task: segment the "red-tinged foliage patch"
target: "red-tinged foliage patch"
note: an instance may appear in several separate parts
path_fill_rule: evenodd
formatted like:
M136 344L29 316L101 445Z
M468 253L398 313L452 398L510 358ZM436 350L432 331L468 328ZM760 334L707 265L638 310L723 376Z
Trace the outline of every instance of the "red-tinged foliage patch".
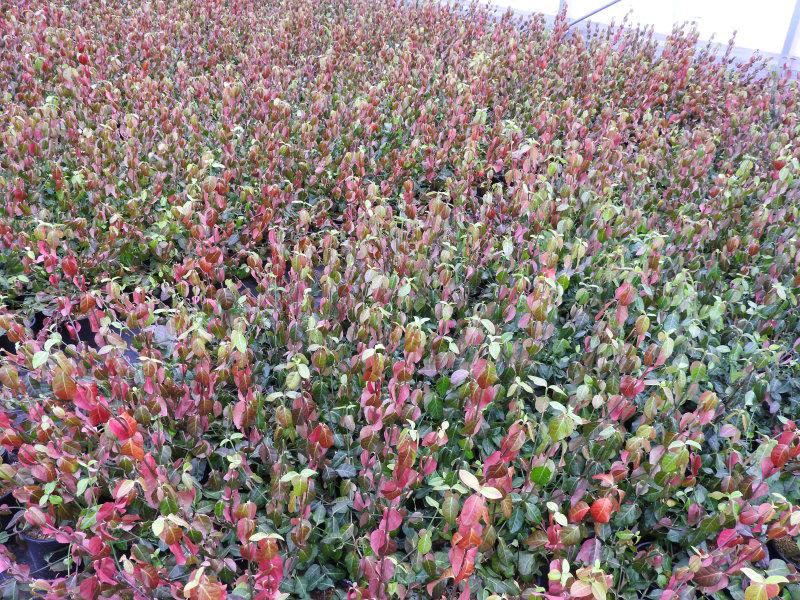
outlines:
M796 597L800 527L799 212L800 158L797 81L756 58L745 63L697 46L696 31L677 29L660 45L650 32L623 26L572 32L565 21L494 15L480 8L391 0L114 2L13 0L0 3L0 196L0 514L10 525L0 536L0 567L8 593L35 591L46 598L172 598L188 600L308 598L591 598ZM61 544L69 556L41 582L19 540L22 534Z

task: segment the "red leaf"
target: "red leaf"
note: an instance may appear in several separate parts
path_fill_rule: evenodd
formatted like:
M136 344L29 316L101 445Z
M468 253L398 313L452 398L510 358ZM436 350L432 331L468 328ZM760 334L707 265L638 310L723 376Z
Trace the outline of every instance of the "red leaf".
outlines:
M132 437L137 430L137 423L133 417L125 411L123 413L111 419L108 424L110 430L119 441L124 441Z
M67 401L71 400L75 397L77 389L75 380L68 374L64 372L63 368L57 367L52 382L52 386L53 392L57 398Z
M625 282L618 287L615 293L615 298L621 305L626 307L630 304L635 300L635 293L629 282Z
M581 500L571 507L569 513L569 518L570 522L575 523L581 522L589 511L589 506L586 502Z
M233 410L233 422L237 429L242 429L245 419L244 419L247 407L247 401L244 399L240 399L235 403Z
M62 259L61 263L62 269L66 275L70 278L74 277L77 273L77 262L74 256L70 255Z
M112 494L115 500L119 500L128 496L131 492L135 490L136 481L129 479L123 479L117 483Z
M717 545L719 548L734 547L740 544L744 540L735 529L724 529L719 535L717 541Z
M710 594L719 591L727 586L729 582L728 577L723 573L711 567L701 567L693 579L704 593Z
M473 547L468 549L464 549L457 546L452 546L449 555L452 570L456 583L468 579L474 570L474 560L477 554L477 548Z
M110 585L116 585L117 583L116 579L117 569L114 560L110 556L102 559L92 562L92 566L97 574L97 578L103 583Z
M192 591L191 600L225 600L227 597L227 590L224 584L216 581L211 581L208 577L204 575L201 580L198 586Z
M595 522L600 523L608 523L610 520L611 514L613 510L613 501L609 498L604 497L595 500L591 507L590 511L591 515Z
M318 443L322 448L327 449L333 446L333 434L331 430L327 425L320 423L314 429L309 437L309 441L313 443Z
M88 413L90 422L93 426L97 426L106 423L110 416L110 411L107 406L105 400L99 400Z
M471 596L471 589L468 582L464 583L464 588L461 593L459 597L459 600L470 600Z
M645 385L643 381L628 375L624 375L620 383L620 392L628 398L633 398L635 397L644 390Z
M773 465L777 468L782 468L788 461L790 457L788 445L787 447L785 444L777 444L773 449L770 456L771 461Z
M458 521L461 526L471 526L477 523L486 513L485 501L484 497L478 494L474 494L466 500L459 517Z
M570 594L570 598L583 598L592 596L592 589L590 583L579 580L575 580L572 584L569 591Z
M171 523L166 523L164 528L160 535L160 539L169 546L178 546L180 541L183 537L183 532L178 525Z
M181 566L186 563L186 558L182 548L181 548L180 544L176 543L168 546L170 550L174 556L177 564Z
M37 506L30 506L25 510L24 517L29 524L34 527L42 527L48 524L49 520L48 516Z
M476 359L472 366L472 375L475 379L479 379L484 373L487 367L487 360L480 358Z
M137 432L134 436L122 443L120 447L120 453L133 458L138 461L142 460L144 458L143 443L143 438L141 433Z
M99 590L99 583L97 577L88 577L81 582L79 586L80 598L88 600L93 600L97 597Z

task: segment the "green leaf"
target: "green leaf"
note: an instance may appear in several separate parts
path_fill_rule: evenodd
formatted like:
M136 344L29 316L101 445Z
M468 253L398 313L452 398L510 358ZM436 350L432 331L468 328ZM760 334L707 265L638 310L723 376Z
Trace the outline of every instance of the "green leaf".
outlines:
M575 422L567 414L561 414L553 417L548 424L548 431L553 442L559 442L572 434L575 429Z
M677 313L670 313L665 320L663 325L663 329L667 334L677 329L680 323L680 319Z
M430 533L426 531L420 536L418 541L417 548L418 552L423 555L428 553L431 549L432 545L432 537Z
M614 517L614 522L626 527L632 527L637 521L641 514L641 508L634 502L633 502L622 505Z
M303 582L305 589L309 591L320 590L324 590L333 587L333 584L327 574L317 563L311 565L304 575L300 580Z
M49 357L49 351L39 351L34 354L32 360L32 366L35 370L40 367L46 363Z
M62 341L62 337L60 333L54 332L48 339L45 343L44 349L49 352L52 347Z
M754 570L748 567L742 567L740 571L752 581L756 583L762 583L765 581L763 576Z
M496 488L488 486L483 486L479 488L479 493L488 499L496 500L502 498L503 496L502 492Z
M476 476L469 471L462 469L457 472L462 483L475 491L478 491L482 488Z
M281 483L287 483L292 481L296 477L298 477L298 473L294 471L290 471L286 473L279 479L280 484Z
M606 594L607 590L605 584L600 580L596 579L592 581L591 586L592 594L595 600L606 600Z
M164 517L158 517L152 524L152 529L153 533L156 537L160 537L161 533L164 531L165 525L165 521Z
M310 372L308 366L303 363L298 363L297 368L298 372L301 377L301 378L306 379L306 380L310 378Z
M427 417L434 421L438 421L442 419L444 411L444 406L441 398L434 396L426 403L426 407Z
M443 376L438 381L436 385L436 390L440 397L444 397L447 393L449 389L450 385L450 381L449 377Z
M502 244L503 252L506 258L511 258L513 251L513 244L511 239L507 237L504 239Z
M546 380L540 377L536 376L531 376L528 378L532 381L531 382L538 386L547 388L548 384Z
M531 481L535 484L539 486L544 486L551 480L553 473L549 467L543 465L531 468Z
M786 564L783 560L777 559L772 559L769 563L766 573L768 577L777 576L788 576L790 572Z
M80 530L86 530L92 528L96 524L97 520L97 514L99 510L99 506L95 506L84 510L80 518Z
M746 590L744 596L745 600L769 600L766 585L759 583L751 583Z
M670 474L677 470L677 454L671 452L667 452L663 457L661 461L661 467L663 472Z
M509 530L511 534L515 534L521 530L525 520L525 515L520 507L516 507L512 513L508 521Z
M487 319L481 319L481 322L484 327L490 335L495 335L496 331L494 323L491 320Z
M539 508L535 502L530 499L525 505L525 517L528 523L538 524L542 522L542 517Z
M534 555L529 552L520 552L518 556L518 569L519 573L523 578L527 578L533 574L534 560Z
M246 353L247 347L247 342L243 334L238 330L234 330L231 335L231 341L235 348L242 354Z
M83 478L78 481L76 488L76 495L81 496L86 490L90 482L89 478Z

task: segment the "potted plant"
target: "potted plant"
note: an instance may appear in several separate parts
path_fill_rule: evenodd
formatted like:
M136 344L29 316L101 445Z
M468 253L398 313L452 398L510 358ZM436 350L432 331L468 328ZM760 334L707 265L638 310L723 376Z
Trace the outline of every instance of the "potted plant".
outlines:
M68 552L68 545L57 541L53 537L38 529L27 529L18 534L21 543L25 549L25 559L30 569L30 576L35 579L54 579L61 570Z
M68 554L69 545L56 539L59 533L50 523L51 518L40 509L34 506L25 510L23 518L17 531L17 538L20 545L24 550L25 561L30 568L30 576L34 579L54 579L65 567L65 560Z

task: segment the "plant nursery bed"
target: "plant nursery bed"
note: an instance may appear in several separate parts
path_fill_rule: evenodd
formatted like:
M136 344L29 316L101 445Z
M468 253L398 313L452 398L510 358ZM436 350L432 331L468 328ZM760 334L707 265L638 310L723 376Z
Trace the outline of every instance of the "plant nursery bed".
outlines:
M678 27L665 41L629 25L570 30L565 20L502 15L474 5L388 0L152 0L147 2L6 0L0 3L0 459L1 520L0 567L6 599L21 591L51 600L504 599L588 600L793 599L800 597L800 310L800 93L795 75L698 46L696 30ZM70 556L68 572L42 561ZM23 565L46 577L33 583ZM37 540L30 531L59 532Z

